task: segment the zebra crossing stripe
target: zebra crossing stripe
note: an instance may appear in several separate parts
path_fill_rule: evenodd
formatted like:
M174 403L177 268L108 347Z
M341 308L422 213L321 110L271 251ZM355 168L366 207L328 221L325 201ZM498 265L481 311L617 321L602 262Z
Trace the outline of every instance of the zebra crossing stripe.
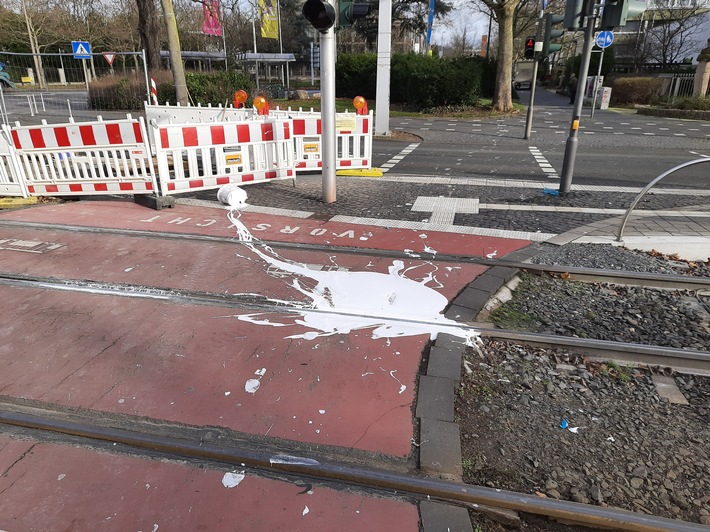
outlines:
M420 143L413 143L404 148L401 152L393 157L384 164L380 166L383 173L385 173L395 166L399 162L418 147Z
M546 174L548 178L559 179L559 175L553 167L546 158L537 147L532 146L528 149L535 159L541 170Z

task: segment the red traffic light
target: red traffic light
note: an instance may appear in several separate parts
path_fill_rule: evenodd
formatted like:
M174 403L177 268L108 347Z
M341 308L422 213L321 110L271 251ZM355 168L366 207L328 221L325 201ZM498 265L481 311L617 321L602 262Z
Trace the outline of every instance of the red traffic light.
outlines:
M530 59L534 58L535 53L534 51L535 43L535 39L531 37L527 37L525 43L525 47L524 56L526 59Z

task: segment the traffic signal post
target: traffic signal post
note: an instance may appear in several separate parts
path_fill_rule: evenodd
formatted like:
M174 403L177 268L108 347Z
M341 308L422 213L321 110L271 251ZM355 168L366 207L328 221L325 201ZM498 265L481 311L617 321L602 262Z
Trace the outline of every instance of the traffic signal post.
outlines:
M322 186L323 202L333 204L336 200L336 135L335 118L336 114L335 99L335 40L334 25L336 21L336 15L334 7L325 0L307 0L303 6L302 13L309 22L320 34L321 88L321 120L322 126L321 141L323 150L322 169Z
M536 39L530 38L526 39L526 59L528 56L528 45L532 44L534 53L533 55L534 63L530 91L531 89L530 99L527 111L524 139L530 139L534 110L534 102L538 67L540 59L540 52L542 48L541 36L542 28L543 13L542 8L537 23L537 34Z
M572 120L569 135L566 144L559 191L559 195L565 195L570 192L578 144L578 134L580 118L583 104L584 92L587 80L592 48L594 41L594 32L596 20L596 6L594 0L585 0L585 28L582 58L578 79Z

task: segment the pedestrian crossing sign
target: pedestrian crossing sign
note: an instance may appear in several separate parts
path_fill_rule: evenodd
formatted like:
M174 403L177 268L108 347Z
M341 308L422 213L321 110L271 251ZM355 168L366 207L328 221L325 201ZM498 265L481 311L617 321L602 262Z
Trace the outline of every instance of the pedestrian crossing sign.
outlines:
M72 48L75 59L91 59L91 48L89 42L85 41L72 41Z

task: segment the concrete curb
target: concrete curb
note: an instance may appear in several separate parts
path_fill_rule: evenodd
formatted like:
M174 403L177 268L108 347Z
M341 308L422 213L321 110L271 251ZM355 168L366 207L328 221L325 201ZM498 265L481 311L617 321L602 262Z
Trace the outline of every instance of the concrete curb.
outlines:
M460 380L463 357L466 347L458 337L440 333L431 349L424 374L420 375L415 415L419 421L419 468L425 475L461 482L463 474L460 429L455 417L455 399ZM447 318L463 322L472 322L494 294L518 273L518 269L495 265L472 281L455 299L445 313ZM467 508L430 501L420 501L419 508L423 532L433 532L453 530L465 532L473 531ZM533 244L506 256L510 260L524 262L541 252L538 244Z

